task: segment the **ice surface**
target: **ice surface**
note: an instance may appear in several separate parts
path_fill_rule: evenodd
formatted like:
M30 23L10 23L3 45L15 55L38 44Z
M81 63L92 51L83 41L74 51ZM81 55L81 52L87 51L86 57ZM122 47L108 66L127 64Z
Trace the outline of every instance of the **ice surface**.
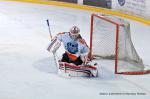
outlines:
M87 41L89 44L90 16L91 12L57 7L45 5L21 3L9 2L0 2L0 99L92 99L105 99L109 98L116 99L128 99L132 98L141 99L149 99L150 91L150 75L131 76L119 75L114 75L114 69L113 62L109 61L103 60L99 62L99 78L73 78L69 79L60 77L57 74L57 70L55 66L52 54L46 51L46 49L50 41L49 33L48 32L48 28L46 24L46 20L49 19L50 21L52 34L54 35L60 32L64 31L68 31L72 25L78 25L81 29L81 34ZM130 20L131 24L132 39L138 53L142 58L145 64L150 66L150 52L149 54L150 48L149 44L150 40L150 27ZM103 93L109 94L110 93L144 93L147 95L100 95ZM63 51L59 50L59 57Z

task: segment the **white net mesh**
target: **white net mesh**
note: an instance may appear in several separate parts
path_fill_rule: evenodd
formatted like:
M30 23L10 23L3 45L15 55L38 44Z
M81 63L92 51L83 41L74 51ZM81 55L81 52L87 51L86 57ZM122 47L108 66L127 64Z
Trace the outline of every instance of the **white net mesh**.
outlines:
M92 48L93 46L92 50L94 51L92 51L94 55L100 55L102 57L111 57L115 55L115 31L117 31L113 28L115 28L115 25L111 24L108 22L104 20L100 20L99 18L95 17L94 16L94 21L92 22L94 22L93 26L94 24L93 29L93 37L92 44L93 44Z
M106 59L111 59L118 60L116 64L115 64L117 67L117 72L125 72L140 71L144 70L144 66L135 49L131 40L130 27L129 23L122 19L116 17L108 16L102 16L96 17L98 16L93 16L93 27L92 25L93 30L91 34L92 34L92 43L91 47L92 51L92 55L100 57ZM118 50L116 54L116 46L118 46ZM117 37L117 31L118 33L118 39L116 39ZM118 55L118 58L115 56Z

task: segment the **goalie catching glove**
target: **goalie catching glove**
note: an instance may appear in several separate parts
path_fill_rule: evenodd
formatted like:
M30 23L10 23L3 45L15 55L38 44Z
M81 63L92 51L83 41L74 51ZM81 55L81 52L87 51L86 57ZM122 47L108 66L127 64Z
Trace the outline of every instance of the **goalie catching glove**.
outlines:
M88 55L84 55L86 54L80 56L80 57L83 62L82 64L85 65L89 63L90 59L89 60Z

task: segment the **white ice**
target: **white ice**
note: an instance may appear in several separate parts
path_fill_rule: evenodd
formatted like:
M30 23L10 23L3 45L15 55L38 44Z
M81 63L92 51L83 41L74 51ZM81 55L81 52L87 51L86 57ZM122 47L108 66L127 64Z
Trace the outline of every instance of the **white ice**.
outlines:
M129 99L133 98L140 99L150 99L150 75L138 75L134 76L120 75L114 75L114 66L108 62L105 61L105 66L100 68L98 78L73 78L69 79L60 77L57 74L57 70L54 64L53 56L46 49L50 41L48 29L46 22L47 19L49 19L51 27L52 35L54 35L59 32L68 31L72 25L78 25L81 29L81 34L87 41L89 44L90 19L90 15L92 12L78 10L58 7L46 5L34 4L23 3L7 2L0 2L0 99L92 99L121 99ZM130 21L131 25L132 39L136 49L138 53L141 57L146 65L150 66L150 52L149 54L150 48L149 44L150 40L150 27L135 21ZM107 93L105 94L114 93L139 93L137 92L146 94L144 95L101 95L101 93Z

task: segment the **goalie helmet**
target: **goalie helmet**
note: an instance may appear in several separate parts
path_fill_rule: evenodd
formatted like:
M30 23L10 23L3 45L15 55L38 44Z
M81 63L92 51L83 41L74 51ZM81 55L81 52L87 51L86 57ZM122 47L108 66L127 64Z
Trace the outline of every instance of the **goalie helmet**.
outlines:
M80 29L76 26L73 26L70 30L70 35L73 39L77 39L79 36Z
M73 35L79 34L80 30L77 26L73 26L70 30L70 33L75 34Z

